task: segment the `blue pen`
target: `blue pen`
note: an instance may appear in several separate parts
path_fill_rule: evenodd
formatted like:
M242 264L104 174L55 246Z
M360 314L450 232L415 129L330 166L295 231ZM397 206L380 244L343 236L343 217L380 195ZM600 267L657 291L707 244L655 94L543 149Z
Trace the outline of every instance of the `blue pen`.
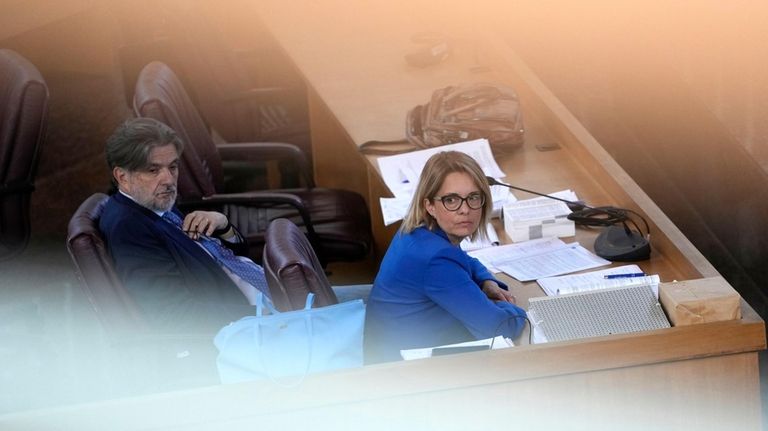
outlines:
M607 279L627 278L642 277L646 276L646 274L644 273L627 273L623 274L615 274L605 275L604 278Z

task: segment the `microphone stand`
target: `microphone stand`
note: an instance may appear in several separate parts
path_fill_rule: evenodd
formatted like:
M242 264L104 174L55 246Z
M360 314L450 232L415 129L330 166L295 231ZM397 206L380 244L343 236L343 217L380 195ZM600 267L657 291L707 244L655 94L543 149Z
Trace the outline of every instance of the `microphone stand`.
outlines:
M586 209L594 209L581 201L571 201L563 199L548 195L503 183L490 176L486 176L486 179L489 185L497 185L506 187L512 189L517 190L536 195L559 201L566 203L568 207L571 211L580 211Z
M568 208L573 212L567 218L581 224L604 226L604 228L595 240L594 248L597 255L611 261L634 261L648 259L651 251L648 239L650 235L647 222L638 214L633 211L609 207L591 207L580 201L570 201L503 183L490 176L485 177L489 185L497 185L567 203ZM625 221L629 219L627 212L635 213L645 224L648 236L644 237L640 230L636 231L631 230ZM606 218L594 218L594 214L601 215ZM616 226L615 223L621 223L623 226ZM583 214L593 212L592 216Z

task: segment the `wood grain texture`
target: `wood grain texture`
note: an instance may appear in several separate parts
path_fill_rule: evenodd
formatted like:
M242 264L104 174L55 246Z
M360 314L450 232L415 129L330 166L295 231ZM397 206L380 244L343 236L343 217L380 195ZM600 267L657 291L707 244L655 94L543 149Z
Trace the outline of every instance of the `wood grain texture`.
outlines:
M521 98L526 130L526 143L522 148L504 152L495 150L496 159L508 176L506 180L514 185L548 193L567 188L575 190L580 198L593 205L614 205L635 210L647 219L651 227L652 259L642 265L646 271L661 274L663 281L716 276L717 272L588 132L501 39L450 14L437 12L425 2L416 1L408 13L402 13L400 3L366 9L332 0L290 6L268 1L261 2L258 8L264 23L294 62L311 90L310 105L313 113L313 149L320 161L315 164L317 182L323 186L350 188L366 196L371 211L377 254L381 257L395 229L383 226L377 198L390 195L386 189L363 177L357 169L368 168L370 178L377 178L377 156L363 156L355 151L357 146L372 140L388 141L404 138L405 113L415 105L425 103L434 89L463 82L482 81L504 83L516 89ZM404 60L405 54L419 48L410 37L427 29L417 13L430 13L430 25L440 23L442 33L451 35L453 51L443 63L424 69L410 67ZM579 229L576 239L589 248L597 234L596 230ZM545 152L537 151L535 145L550 142L560 143L561 150ZM356 18L330 27L326 24L351 13ZM478 73L471 71L478 63L487 69ZM518 192L519 199L530 197Z

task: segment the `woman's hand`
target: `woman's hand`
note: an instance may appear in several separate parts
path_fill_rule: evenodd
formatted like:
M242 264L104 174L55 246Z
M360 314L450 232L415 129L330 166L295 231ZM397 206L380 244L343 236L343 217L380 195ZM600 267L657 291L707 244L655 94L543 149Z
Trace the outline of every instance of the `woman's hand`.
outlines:
M508 291L503 289L494 281L490 280L485 280L482 285L482 290L486 295L490 299L496 301L501 301L508 302L513 304L517 303L515 296Z
M210 236L215 230L225 228L228 224L228 218L223 214L218 212L208 211L195 211L188 214L184 219L182 226L182 228L187 235L192 239L197 240L201 235Z

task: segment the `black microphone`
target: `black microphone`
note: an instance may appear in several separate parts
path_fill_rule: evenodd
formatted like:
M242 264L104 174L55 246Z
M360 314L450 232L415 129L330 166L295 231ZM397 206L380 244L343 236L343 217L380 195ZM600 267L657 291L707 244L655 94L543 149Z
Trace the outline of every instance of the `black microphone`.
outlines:
M586 209L593 209L582 201L571 201L540 193L522 188L499 182L494 178L486 175L486 179L489 185L498 185L532 194L563 202L567 204L568 208L572 211L580 211Z
M633 261L649 259L651 250L648 238L643 236L639 229L635 231L629 228L626 222L629 218L627 212L635 213L645 223L646 231L650 234L647 222L638 214L630 210L611 207L591 207L580 201L571 201L551 196L500 182L489 176L485 176L489 185L498 185L563 202L567 204L568 208L573 212L568 218L579 224L591 226L603 226L604 228L595 240L594 249L597 255L611 261ZM615 226L619 222L623 226Z

